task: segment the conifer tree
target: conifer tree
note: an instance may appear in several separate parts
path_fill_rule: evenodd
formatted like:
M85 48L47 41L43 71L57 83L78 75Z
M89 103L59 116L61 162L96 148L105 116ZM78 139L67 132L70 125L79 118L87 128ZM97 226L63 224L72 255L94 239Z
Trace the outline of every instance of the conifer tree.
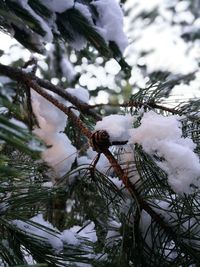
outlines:
M189 69L188 73L173 73L173 69L149 67L148 62L151 51L139 49L143 59L138 66L144 78L149 76L145 89L134 83L136 90L132 90L133 68L124 57L124 52L128 45L128 40L123 30L123 18L122 3L127 2L126 14L135 21L148 18L150 23L156 21L159 11L157 7L144 12L130 5L130 1L102 0L15 0L5 0L0 2L0 30L8 34L18 41L18 45L24 54L29 51L30 59L21 58L6 65L1 60L6 54L3 50L0 61L0 218L0 266L112 266L137 267L142 266L199 266L200 262L200 163L199 159L200 149L199 98L179 100L174 106L167 105L167 101L172 101L174 88L179 85L188 86L198 78L198 72ZM84 63L94 68L99 64L106 68L106 64L112 60L118 63L120 71L113 82L120 93L108 87L104 81L93 90L89 90L80 86L81 77L85 74L86 80L94 77L84 72ZM181 24L184 42L196 42L199 37L197 27L190 27L190 22ZM95 102L98 94L102 91L107 94L109 103L104 105ZM198 17L194 2L189 7L196 21ZM167 7L173 14L177 12L179 5Z

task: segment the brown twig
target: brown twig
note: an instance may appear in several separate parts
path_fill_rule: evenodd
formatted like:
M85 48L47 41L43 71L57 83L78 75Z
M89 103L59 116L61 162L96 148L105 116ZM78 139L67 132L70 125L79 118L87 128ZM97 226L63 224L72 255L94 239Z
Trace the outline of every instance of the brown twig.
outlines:
M0 64L0 72L1 74L11 78L12 79L20 82L22 79L31 81L35 81L35 84L37 84L42 87L46 88L46 89L55 93L71 103L79 110L85 114L89 115L93 117L97 120L102 120L101 116L91 110L90 109L88 104L84 102L77 98L78 97L73 96L66 91L64 91L61 87L53 85L53 84L46 80L41 79L31 73L27 73L21 69L8 66L4 65L5 64Z
M173 114L178 114L178 115L182 114L182 111L180 111L174 108L170 108L162 105L157 104L153 102L142 102L130 101L120 104L113 104L109 103L105 104L99 104L89 105L89 108L92 109L100 107L108 106L115 107L126 107L124 108L131 107L136 107L134 108L143 107L148 107L154 109L158 109L169 112Z
M81 131L81 133L87 137L88 138L90 138L92 134L85 125L74 113L71 109L69 106L69 108L60 102L55 98L49 94L36 83L36 82L29 79L23 77L22 79L26 85L27 85L30 87L54 105L66 114Z

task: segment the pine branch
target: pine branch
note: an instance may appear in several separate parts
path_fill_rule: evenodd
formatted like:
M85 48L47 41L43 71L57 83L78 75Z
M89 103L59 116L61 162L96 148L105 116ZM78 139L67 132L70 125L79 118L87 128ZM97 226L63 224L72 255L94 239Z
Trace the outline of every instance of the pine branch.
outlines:
M64 91L61 87L53 85L53 84L46 80L41 79L34 75L26 72L21 69L8 66L1 64L0 65L0 73L10 78L19 82L19 84L22 80L26 81L25 83L29 82L34 81L34 83L50 91L55 93L71 103L79 110L85 114L93 117L97 120L101 120L101 116L94 112L90 110L89 105L85 103L79 99L77 97L73 96L66 91Z
M182 242L180 240L176 232L171 225L167 224L161 216L155 211L153 209L148 202L145 201L139 194L137 190L134 185L130 181L127 175L112 154L108 149L108 145L106 142L106 148L104 145L102 151L99 144L97 152L103 153L110 163L114 170L118 176L123 182L126 188L136 202L139 210L144 210L150 215L153 221L163 229L180 249L187 255L192 256L198 263L200 259L195 250L191 248ZM92 137L92 133L76 115L72 112L70 108L67 107L61 103L56 99L50 95L43 89L39 86L37 82L29 75L20 70L5 66L0 63L0 73L20 82L28 86L34 90L39 94L45 98L54 105L64 112L69 118L73 120L74 124L80 129L81 133L85 136L90 140Z
M127 176L109 150L102 151L106 157L109 161L113 167L116 173L120 178L123 182L126 188L134 199L135 199L138 204L138 209L145 210L151 217L153 221L154 221L170 236L177 246L181 248L183 252L187 255L188 254L192 256L196 261L197 262L199 262L200 258L195 251L195 250L190 249L190 251L187 245L180 241L180 239L176 232L173 230L172 226L168 225L160 215L153 210L149 204L145 201L141 197L138 193L136 188L135 187L129 180Z

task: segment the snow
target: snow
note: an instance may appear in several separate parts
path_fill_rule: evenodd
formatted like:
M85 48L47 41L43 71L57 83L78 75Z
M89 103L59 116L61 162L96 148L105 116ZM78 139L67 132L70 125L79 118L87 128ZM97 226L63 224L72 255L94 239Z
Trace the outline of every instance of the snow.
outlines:
M38 215L32 218L30 222L26 222L19 220L15 220L11 222L17 227L23 231L27 233L31 236L35 236L35 238L38 238L38 241L44 242L44 241L50 244L55 252L55 253L59 253L63 248L63 243L60 239L59 233L57 229L53 227L50 223L44 220L42 214L38 214ZM54 233L57 232L58 234ZM32 220L33 224L31 222ZM52 229L53 231L53 232L51 231Z
M57 178L61 177L71 170L71 167L77 156L77 149L72 145L70 140L63 132L67 124L67 116L50 102L32 90L31 92L32 98L32 104L34 113L36 116L40 128L35 128L34 133L49 147L42 152L42 159L53 169L55 174ZM81 88L66 88L67 92L76 97L83 102L88 103L89 99L89 94L87 89ZM67 106L72 106L72 104L62 98L55 95L56 94L51 93L51 95ZM99 163L100 169L104 169L105 165L104 163L105 159L101 159ZM79 111L73 110L76 115L79 116ZM93 160L91 158L90 162Z
M190 231L190 236L189 240L187 236L182 238L182 242L186 244L192 245L194 246L199 245L199 226L196 216L195 218L191 217L191 214L181 214L179 218L178 215L175 211L176 200L173 205L173 197L175 200L175 195L171 195L170 198L166 197L166 200L154 200L154 203L150 204L153 209L165 222L173 227L179 225L180 231L184 232ZM152 234L152 221L150 216L144 209L141 213L140 226L141 232L146 242L150 247L154 246L157 241L160 244L160 240L161 236L159 236L158 240L155 239L154 234ZM164 250L166 254L169 259L173 259L177 257L177 253L174 242L171 241L167 243L169 244L165 244ZM173 253L169 253L170 250Z
M51 188L53 187L53 183L51 182L44 182L43 184L42 182L42 187Z
M56 107L41 96L32 90L31 92L32 98L32 103L34 114L35 114L40 127L35 129L34 133L44 141L46 145L51 147L42 152L42 158L47 164L53 168L57 177L61 177L69 171L70 171L72 165L76 157L76 152L77 152L76 148L72 145L69 139L63 132L66 126L67 120L67 116L61 111ZM56 97L53 93L52 96Z
M53 38L53 35L51 29L48 24L48 23L43 20L40 16L35 13L33 9L29 6L28 1L29 0L16 0L17 4L18 3L32 15L35 19L36 20L40 23L40 25L42 28L46 33L47 34L43 37L45 41L50 42L52 42Z
M62 233L49 222L44 220L43 215L41 214L37 214L37 215L32 218L31 218L29 222L25 222L20 220L13 220L12 223L13 224L17 227L31 236L32 235L39 239L37 240L39 241L49 243L56 254L57 254L63 250L64 244L73 245L73 246L77 246L81 244L81 237L82 237L86 238L92 242L96 242L97 239L96 232L94 229L94 224L95 223L91 222L78 233L76 232L78 231L83 227L79 226L73 226L72 228L64 230Z
M111 176L108 177L111 182L120 190L122 190L124 188L124 184L123 184L122 180L121 180L117 177L109 177Z
M84 238L85 238L89 241L93 242L94 244L97 240L97 236L96 233L95 226L94 222L90 221L84 226L86 227L76 226L76 225L71 228L70 227L70 231L72 231L72 232L77 234L77 236Z
M77 154L77 150L76 149L71 143L71 142L65 134L61 133L57 133L50 135L50 133L47 137L47 134L49 133L43 132L43 130L38 129L34 131L42 140L44 140L47 145L51 147L42 152L42 157L45 162L54 169L55 173L57 177L61 177L71 170L71 167L75 159Z
M76 236L78 236L78 234L77 234L71 230L67 229L68 230L65 230L62 232L61 239L64 243L70 244L76 246L80 244L80 241L78 240Z
M39 125L41 129L45 129L45 131L51 133L63 131L66 125L67 121L67 116L50 102L32 90L31 93L33 110L37 118ZM55 94L50 94L55 97Z
M56 12L61 13L67 10L68 9L72 8L74 4L74 0L40 0L40 2L44 5L50 10L53 12Z
M164 170L168 175L168 180L169 184L176 193L184 194L182 193L188 194L193 192L192 184L199 187L200 169L200 164L198 156L193 152L196 146L191 139L182 137L182 133L181 126L180 117L176 115L167 117L157 114L152 111L145 113L141 121L141 125L137 128L129 130L129 134L132 136L129 140L129 144L139 144L143 146L144 151L152 156L156 154L159 157L163 159L157 162L158 166Z
M24 123L14 118L11 118L9 121L15 125L21 128L26 129L27 129L27 125Z
M108 133L110 137L110 140L111 142L116 141L125 141L129 139L128 129L132 128L132 126L134 118L130 115L119 115L115 114L113 115L106 116L101 120L103 121L98 121L95 127L95 130L106 130Z
M76 51L80 51L84 49L84 47L85 49L87 45L87 41L83 36L76 33L74 33L74 37L73 35L74 41L70 41L69 43Z
M145 238L145 241L149 247L152 247L153 239L152 241L151 228L151 221L152 223L151 217L146 211L142 210L140 220L140 228L142 236Z
M91 14L89 9L86 5L76 2L75 7L75 9L79 10L85 18L89 21L91 25L93 25L92 14Z
M176 252L173 241L169 241L166 245L165 240L163 236L163 243L162 240L162 236L158 235L155 236L154 230L156 230L152 226L152 219L151 217L146 211L142 210L141 214L140 223L140 227L141 233L145 241L149 247L150 248L152 248L156 243L160 245L163 244L163 249L168 259L173 259L174 256L175 258ZM173 218L177 215L176 214L170 211L169 206L170 204L166 201L156 201L156 206L158 207L153 207L154 210L168 223L172 226L173 224L176 225L175 221L176 223L177 218L175 219ZM168 252L171 251L171 253Z
M110 41L114 41L118 46L122 54L128 45L128 40L123 30L123 13L119 5L116 0L95 0L91 2L96 8L98 12L99 15L97 19L97 26L101 28L100 32L104 35L105 40Z
M146 151L148 151L148 144L151 150L152 146L152 142L154 144L155 142L165 140L163 139L167 139L169 140L174 138L175 139L179 138L180 135L181 137L182 132L180 127L182 122L178 121L179 116L177 115L173 116L165 117L156 113L152 111L145 113L141 121L141 125L137 128L131 130L131 135L135 143L137 143L141 144L145 146Z

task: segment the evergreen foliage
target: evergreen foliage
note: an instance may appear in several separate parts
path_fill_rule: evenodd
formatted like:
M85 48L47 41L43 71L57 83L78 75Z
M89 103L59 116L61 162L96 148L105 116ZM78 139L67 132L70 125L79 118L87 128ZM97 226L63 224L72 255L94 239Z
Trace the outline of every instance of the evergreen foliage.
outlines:
M169 170L163 167L166 160L164 155L156 149L151 154L142 143L131 143L126 140L102 140L101 131L95 132L95 125L105 116L116 113L135 117L131 124L136 130L142 125L145 115L152 111L164 118L176 115L182 128L182 133L179 142L187 140L199 159L200 151L199 98L180 100L172 108L166 105L167 101L173 101L172 91L176 85L188 84L195 79L195 73L177 74L162 71L149 74L150 79L146 88L140 88L132 93L130 82L131 68L123 57L119 43L106 39L99 29L97 21L99 17L98 10L92 1L74 1L71 7L62 12L55 12L41 0L16 1L6 0L0 2L0 30L13 36L23 48L43 55L44 66L34 58L27 62L22 58L13 62L8 66L0 64L0 231L0 266L92 266L96 267L109 266L131 267L160 266L188 267L200 265L200 189L191 178L190 193L178 192L169 181ZM95 104L95 97L104 86L100 86L91 92L95 105L89 105L76 94L63 88L79 86L79 74L66 77L61 62L65 58L75 57L74 68L81 65L83 59L87 59L87 64L98 64L104 67L107 61L113 58L119 63L121 70L116 79L116 85L124 89L124 94L104 88L110 95L108 105ZM54 136L68 136L73 159L71 163L64 159L70 166L66 172L59 176L49 162L44 160L44 151L55 146L41 138L42 124L33 104L33 90L44 97L40 113L48 111L50 103L59 109L57 120L63 123L62 116L66 119L64 128L58 125ZM137 15L143 19L147 17L153 22L157 14L157 9L152 12ZM199 38L199 34L195 32L186 32L182 37L193 41ZM75 50L73 45L79 40L88 42L80 51ZM82 4L91 17L79 10L75 4ZM47 43L52 43L53 50L48 51ZM51 132L52 125L44 125ZM139 66L143 71L146 76L145 66ZM109 150L104 146L106 141L110 146ZM45 25L51 25L50 33ZM97 154L90 148L96 148ZM103 59L99 64L97 58ZM53 81L56 77L56 86ZM54 151L55 158L58 152ZM125 87L121 81L125 81Z

